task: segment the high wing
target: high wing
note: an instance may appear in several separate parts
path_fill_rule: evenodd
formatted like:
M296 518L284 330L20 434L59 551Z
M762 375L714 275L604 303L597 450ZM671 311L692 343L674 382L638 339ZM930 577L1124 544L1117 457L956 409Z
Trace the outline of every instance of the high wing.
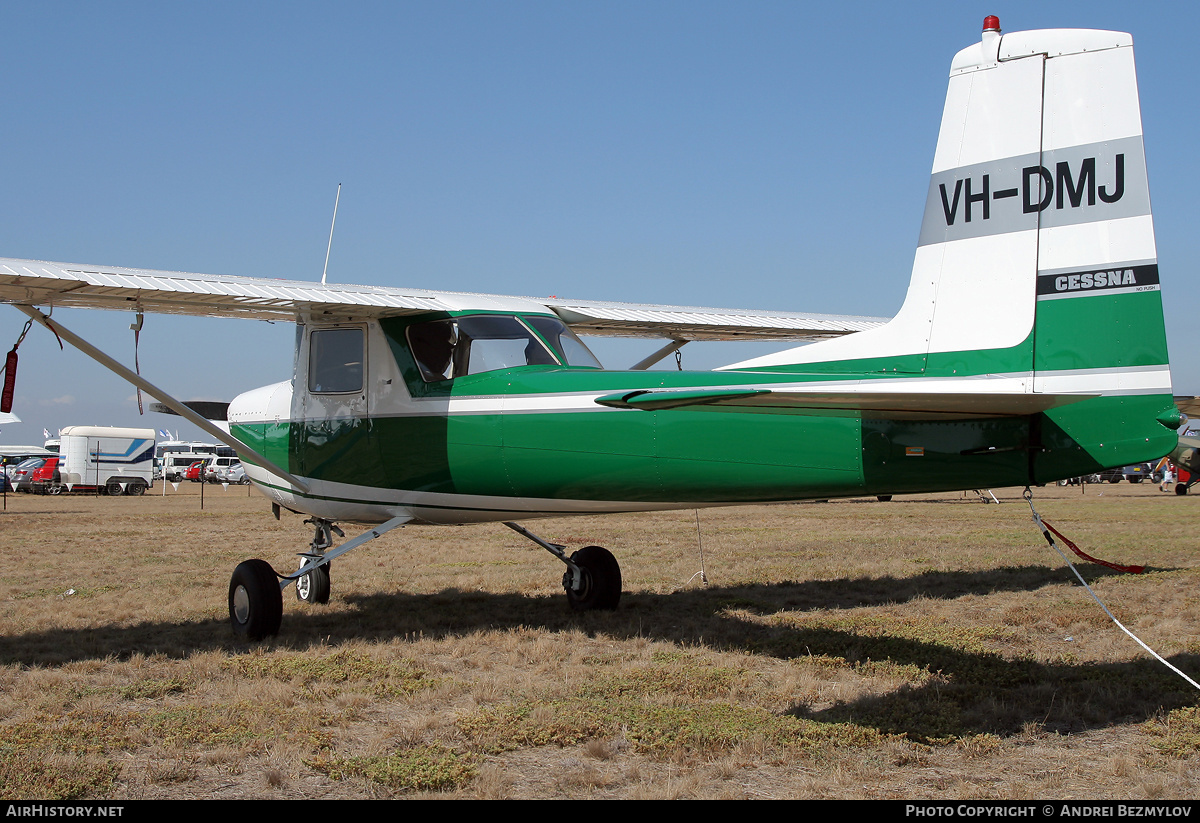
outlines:
M292 321L300 314L333 319L397 316L433 311L489 310L504 311L553 311L578 334L669 338L679 341L704 340L761 340L802 341L834 337L881 326L887 318L655 305L506 296L386 287L333 284L0 258L0 302L46 307L85 308Z

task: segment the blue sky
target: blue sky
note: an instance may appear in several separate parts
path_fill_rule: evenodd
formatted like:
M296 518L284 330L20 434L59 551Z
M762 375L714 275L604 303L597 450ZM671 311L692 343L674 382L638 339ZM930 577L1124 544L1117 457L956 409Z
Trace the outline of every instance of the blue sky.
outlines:
M330 281L486 292L891 316L907 287L951 60L955 51L978 40L983 16L997 13L1005 30L1058 27L1115 28L1133 33L1176 393L1200 394L1191 274L1197 255L1194 26L1173 4L1112 2L868 3L728 2L440 2L334 3L4 3L4 161L0 166L0 256L319 281L337 184L344 184L329 269ZM147 316L139 355L143 374L183 399L222 399L291 376L291 324ZM139 420L132 388L35 328L23 344L14 410L27 422L4 427L2 442L39 442L42 430L75 424L138 425L195 432L178 419L150 413ZM131 315L63 311L60 321L132 364ZM707 368L762 352L763 348L691 345L684 349L684 367ZM658 346L647 341L594 346L608 366L626 366ZM0 306L0 351L13 345L24 317Z

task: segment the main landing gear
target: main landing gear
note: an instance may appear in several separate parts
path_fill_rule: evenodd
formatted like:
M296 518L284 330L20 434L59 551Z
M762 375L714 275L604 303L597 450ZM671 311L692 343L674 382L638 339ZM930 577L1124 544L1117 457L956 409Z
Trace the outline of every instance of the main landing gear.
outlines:
M570 606L577 611L600 610L615 610L619 604L622 582L619 564L611 552L601 546L587 546L567 556L563 545L548 542L516 523L509 521L503 524L541 546L568 566L562 581Z
M230 621L235 634L249 640L260 640L278 633L282 617L282 588L295 581L297 599L306 603L327 603L330 596L330 563L334 558L412 520L407 516L399 516L334 548L333 533L344 538L344 533L331 521L313 517L305 522L314 525L315 534L308 551L301 554L300 569L288 576L279 575L266 561L256 559L243 562L237 566L230 581L228 597ZM586 546L568 556L564 546L546 541L513 521L505 525L549 551L567 566L562 580L569 605L576 611L617 609L621 595L622 580L619 564L611 552L601 546Z

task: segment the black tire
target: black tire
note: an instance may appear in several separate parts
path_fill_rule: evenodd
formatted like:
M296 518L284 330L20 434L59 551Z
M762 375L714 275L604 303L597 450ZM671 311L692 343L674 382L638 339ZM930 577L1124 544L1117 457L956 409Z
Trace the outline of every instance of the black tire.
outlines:
M242 485L250 485L251 481L248 475L243 475L242 479L238 482Z
M1184 483L1178 483L1175 487L1175 494L1181 496L1188 494L1188 486Z
M144 494L147 487L144 483L138 481L134 481L126 485L126 494L132 496L140 496Z
M1128 479L1131 484L1140 484L1143 478L1139 477L1131 476Z
M119 496L123 494L123 490L120 483L115 480L111 480L106 484L105 489L106 493L110 496Z
M331 593L331 562L312 570L307 574L297 579L295 585L296 598L301 602L311 604L328 604ZM302 563L307 563L309 559L305 558Z
M882 494L876 496L877 501L882 502L889 502L893 499L891 494Z
M57 483L49 483L46 488L46 492L51 495L60 495L64 490L63 484Z
M1120 482L1122 478L1118 475L1109 479L1109 483L1115 484Z
M564 586L570 606L577 611L602 610L615 610L618 606L621 594L621 574L618 562L608 549L597 546L588 546L577 551L569 558L583 571L583 585L580 591L574 592L570 586L571 573L564 574Z
M282 597L277 575L269 564L259 559L252 559L239 564L234 571L229 585L228 602L231 626L236 636L255 641L278 634L282 618Z

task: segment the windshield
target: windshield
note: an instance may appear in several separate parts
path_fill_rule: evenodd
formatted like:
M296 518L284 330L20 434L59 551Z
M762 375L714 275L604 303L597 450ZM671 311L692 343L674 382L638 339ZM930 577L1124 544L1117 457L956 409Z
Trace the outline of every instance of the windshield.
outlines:
M406 330L410 347L425 382L434 382L516 366L539 365L559 365L561 360L520 320L514 316L480 315L415 324Z
M583 367L602 368L601 364L587 346L558 318L543 316L530 316L527 321L544 339L548 341L560 358L570 366Z

